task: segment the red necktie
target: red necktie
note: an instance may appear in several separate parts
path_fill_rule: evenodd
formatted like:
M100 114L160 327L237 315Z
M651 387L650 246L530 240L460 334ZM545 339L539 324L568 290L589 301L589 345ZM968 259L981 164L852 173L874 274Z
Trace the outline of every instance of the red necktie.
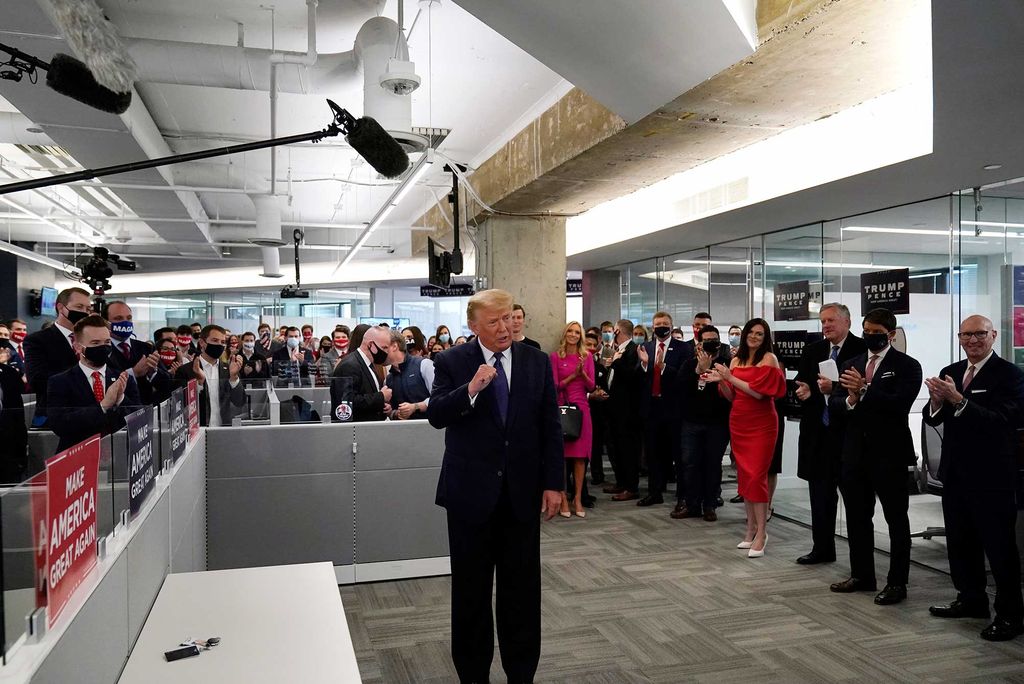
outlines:
M25 357L22 348L21 344L18 344L17 348L17 352L21 360L24 361Z
M966 373L962 383L962 389L966 390L969 386L973 380L975 375L975 366L971 365Z
M93 383L92 388L97 402L101 402L103 400L105 393L104 386L101 375L97 370L92 373Z
M657 397L661 397L661 371L664 360L664 342L659 342L659 344L654 367L654 373L652 381L652 396Z
M126 359L130 359L131 353L131 348L129 342L125 342L120 345L120 347Z
M872 356L867 365L866 372L866 381L869 385L872 381L875 370L879 357L877 354Z

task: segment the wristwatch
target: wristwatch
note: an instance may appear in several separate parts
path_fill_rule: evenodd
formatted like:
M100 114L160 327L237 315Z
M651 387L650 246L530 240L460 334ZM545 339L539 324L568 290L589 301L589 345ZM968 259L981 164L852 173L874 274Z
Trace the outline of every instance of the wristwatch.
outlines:
M956 412L962 411L966 407L968 400L966 396L964 396L961 401L955 404L954 408Z

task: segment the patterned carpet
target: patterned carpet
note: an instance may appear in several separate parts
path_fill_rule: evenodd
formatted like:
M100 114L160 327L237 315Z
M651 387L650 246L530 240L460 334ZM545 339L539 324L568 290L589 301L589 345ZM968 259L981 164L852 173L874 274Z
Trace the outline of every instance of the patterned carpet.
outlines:
M726 503L716 524L694 519L675 521L668 518L669 504L642 510L631 503L612 503L603 495L586 520L560 518L542 525L543 651L536 681L589 684L649 682L876 682L1003 681L1024 682L1024 637L1001 645L984 642L977 634L987 623L980 620L948 621L929 617L927 606L954 597L947 575L912 566L908 602L892 607L875 606L869 594L841 595L830 593L827 584L848 577L845 543L840 542L840 561L832 565L800 567L793 560L809 549L810 531L791 522L772 520L765 558L749 559L735 547L744 532L743 506ZM341 592L364 682L393 684L457 681L449 655L449 578L443 577L341 587ZM491 681L504 682L496 647ZM884 578L888 558L878 555L879 578Z

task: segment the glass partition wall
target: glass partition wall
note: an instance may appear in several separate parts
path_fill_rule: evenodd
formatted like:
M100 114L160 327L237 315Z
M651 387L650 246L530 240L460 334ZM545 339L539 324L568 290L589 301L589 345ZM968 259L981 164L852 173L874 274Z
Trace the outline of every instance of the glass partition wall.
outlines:
M752 317L765 317L775 333L820 335L818 312L824 303L839 302L850 308L853 332L859 334L864 311L861 300L861 276L906 269L909 312L896 317L905 335L906 352L920 361L926 378L962 356L955 335L961 319L974 312L990 317L999 331L996 352L1024 366L1024 182L983 189L979 198L971 191L827 222L811 224L616 267L621 274L623 316L648 325L655 310L666 309L690 339L689 325L695 312L708 310L724 336L729 325L741 325ZM776 514L809 525L810 515L805 482L796 477L799 422L795 417L786 422L783 439L783 464L773 505ZM920 460L917 472L908 475L908 484L921 493L911 497L911 528L915 531L942 524L940 498L928 491ZM914 538L913 559L942 569L947 569L944 537ZM775 292L782 289L806 293L807 311L776 316ZM922 384L910 421L919 457L922 451L921 410L927 402L927 389ZM875 521L877 547L888 550L887 530L879 506ZM841 505L837 533L846 535ZM735 493L726 483L723 495L726 500ZM793 379L796 370L787 370L787 377Z

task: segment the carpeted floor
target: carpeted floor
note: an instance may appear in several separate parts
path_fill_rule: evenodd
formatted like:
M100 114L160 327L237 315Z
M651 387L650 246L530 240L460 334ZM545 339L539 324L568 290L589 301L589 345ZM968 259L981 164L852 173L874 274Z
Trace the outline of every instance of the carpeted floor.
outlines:
M766 557L752 560L735 547L744 531L743 506L726 503L716 524L696 519L677 521L669 519L670 504L643 509L629 503L613 503L604 494L585 520L558 518L542 525L543 649L536 681L568 683L659 682L853 682L1024 681L1024 637L1002 645L985 642L977 634L987 623L980 620L945 621L928 616L927 607L955 596L947 575L912 566L908 602L887 608L874 605L870 594L839 595L829 592L828 584L849 576L845 542L839 542L840 558L836 564L807 567L795 565L794 559L809 549L810 530L778 518L770 523ZM457 681L449 655L449 578L441 577L341 587L341 592L364 681L391 684ZM884 585L888 557L878 554L878 577ZM496 649L491 681L504 682Z

